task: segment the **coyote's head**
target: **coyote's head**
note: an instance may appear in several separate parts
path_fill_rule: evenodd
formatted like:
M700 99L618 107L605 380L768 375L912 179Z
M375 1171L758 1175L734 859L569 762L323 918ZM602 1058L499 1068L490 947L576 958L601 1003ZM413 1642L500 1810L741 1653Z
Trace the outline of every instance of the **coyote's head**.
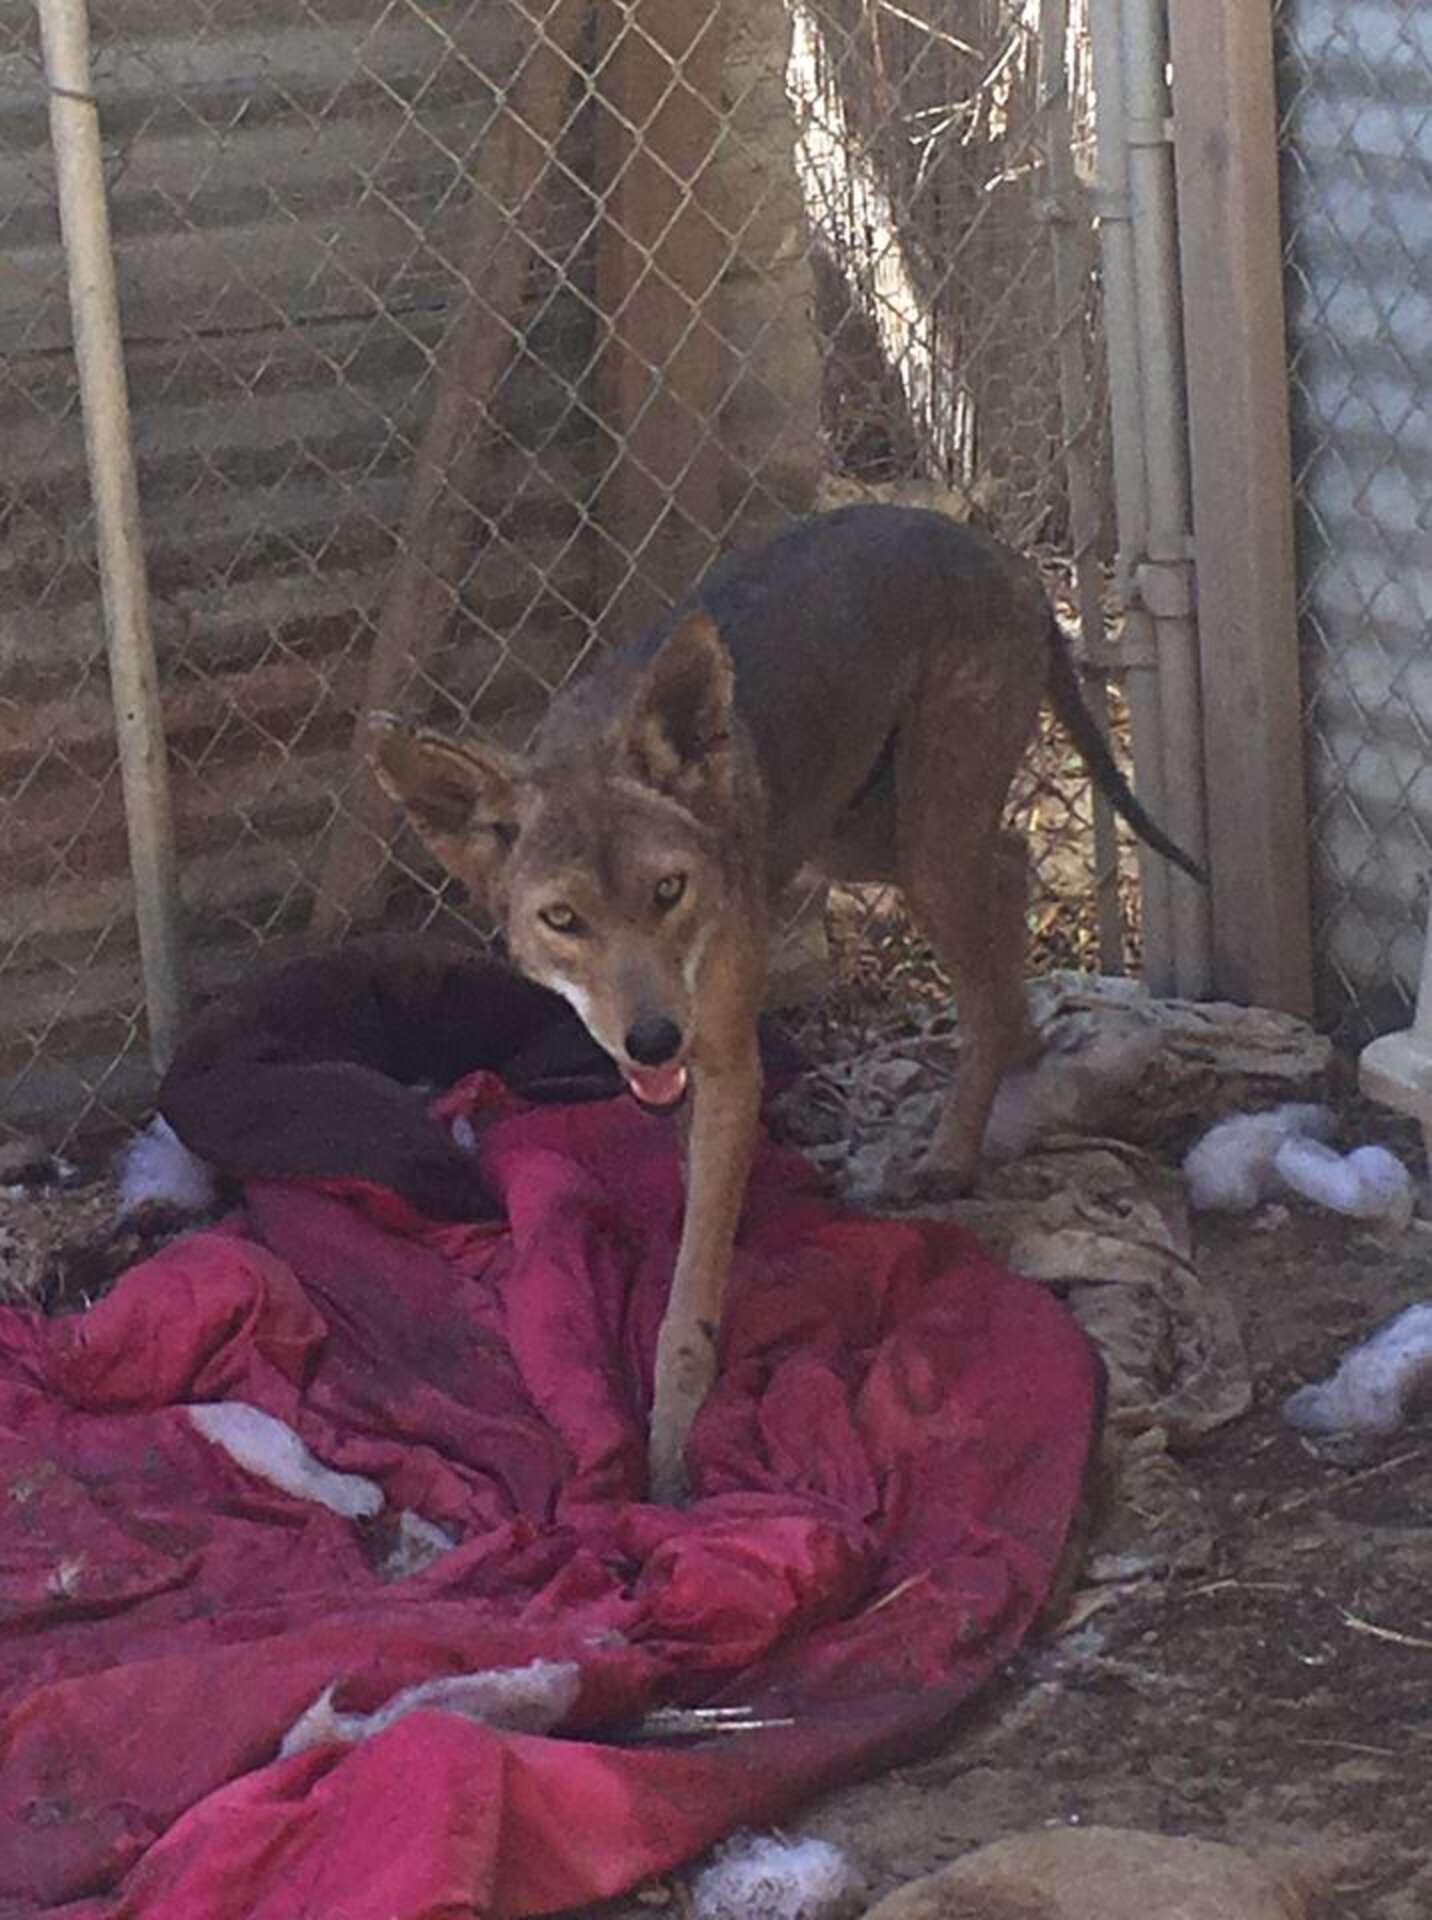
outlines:
M643 1103L660 1109L678 1104L686 1090L688 1063L701 1044L695 1016L708 945L739 884L753 824L741 821L736 797L739 754L729 654L711 620L701 611L682 620L635 679L609 704L579 688L559 702L531 757L516 756L480 739L459 743L379 715L372 724L372 762L378 778L440 861L499 920L517 966L570 1001Z

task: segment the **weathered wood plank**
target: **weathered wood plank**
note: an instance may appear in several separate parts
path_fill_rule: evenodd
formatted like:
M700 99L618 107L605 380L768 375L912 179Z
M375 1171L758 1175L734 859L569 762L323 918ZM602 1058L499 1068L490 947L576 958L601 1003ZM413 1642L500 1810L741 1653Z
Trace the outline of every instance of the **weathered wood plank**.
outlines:
M1248 0L1173 0L1170 23L1204 721L1216 990L1227 997L1307 1015L1313 1002L1307 832L1299 674L1271 11Z

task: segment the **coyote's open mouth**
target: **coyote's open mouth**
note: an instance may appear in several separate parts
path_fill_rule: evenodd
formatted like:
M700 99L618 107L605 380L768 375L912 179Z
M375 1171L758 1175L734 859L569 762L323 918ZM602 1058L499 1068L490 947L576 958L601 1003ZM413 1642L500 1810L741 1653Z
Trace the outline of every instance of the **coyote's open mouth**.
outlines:
M685 1098L688 1090L688 1073L684 1062L673 1062L654 1067L637 1067L624 1063L622 1069L632 1095L643 1108L656 1113L668 1113L679 1107Z

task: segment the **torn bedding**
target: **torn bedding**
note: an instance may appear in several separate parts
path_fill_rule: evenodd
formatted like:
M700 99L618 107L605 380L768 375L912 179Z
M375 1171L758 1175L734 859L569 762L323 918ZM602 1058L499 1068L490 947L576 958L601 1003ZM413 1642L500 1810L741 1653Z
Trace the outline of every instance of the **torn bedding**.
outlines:
M694 1503L678 1513L643 1502L649 1370L680 1223L680 1175L671 1128L625 1099L534 1107L479 1073L439 1103L438 1118L479 1117L480 1176L500 1219L439 1222L373 1181L251 1179L241 1213L134 1268L89 1313L64 1320L0 1312L0 1611L0 1908L77 1920L244 1920L540 1914L595 1902L934 1737L1027 1631L1046 1594L1074 1512L1097 1414L1097 1369L1084 1338L1047 1292L1000 1269L958 1228L843 1216L813 1193L804 1162L767 1145L754 1175L731 1287L722 1376L694 1432ZM698 1703L741 1707L728 1732L653 1743L649 1711Z

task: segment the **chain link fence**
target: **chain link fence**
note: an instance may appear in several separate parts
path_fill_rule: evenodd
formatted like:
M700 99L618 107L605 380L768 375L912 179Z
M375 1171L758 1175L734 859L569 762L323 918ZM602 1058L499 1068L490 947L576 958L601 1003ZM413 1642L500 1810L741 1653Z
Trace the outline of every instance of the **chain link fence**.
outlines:
M873 490L943 500L1050 561L1051 586L1065 592L1071 560L1105 557L1099 526L1071 530L1070 452L1100 500L1105 456L1096 291L1085 248L1075 280L1059 280L1053 235L1087 241L1082 211L1050 188L1087 170L1090 104L1081 6L1008 0L93 0L91 25L173 797L191 993L201 996L262 955L379 920L424 924L460 910L406 840L386 859L394 825L352 756L355 717L372 704L521 742L586 655L684 592L717 552L771 533L794 513ZM13 8L0 23L0 427L7 448L0 520L0 719L7 741L0 813L8 854L0 967L0 1069L6 1123L60 1130L128 1118L150 1077L42 69L32 22ZM1042 955L1096 959L1089 809L1082 772L1052 736L1039 749L1021 802L1035 842ZM1059 350L1073 330L1091 370L1073 418Z
M1432 615L1432 539L1426 510L1432 473L1432 428L1426 398L1432 378L1432 22L1426 10L1358 0L1280 0L1277 11L1287 295L1294 436L1299 581L1313 854L1314 937L1321 1008L1350 1043L1409 1024L1420 968L1432 850L1432 669L1425 640Z

